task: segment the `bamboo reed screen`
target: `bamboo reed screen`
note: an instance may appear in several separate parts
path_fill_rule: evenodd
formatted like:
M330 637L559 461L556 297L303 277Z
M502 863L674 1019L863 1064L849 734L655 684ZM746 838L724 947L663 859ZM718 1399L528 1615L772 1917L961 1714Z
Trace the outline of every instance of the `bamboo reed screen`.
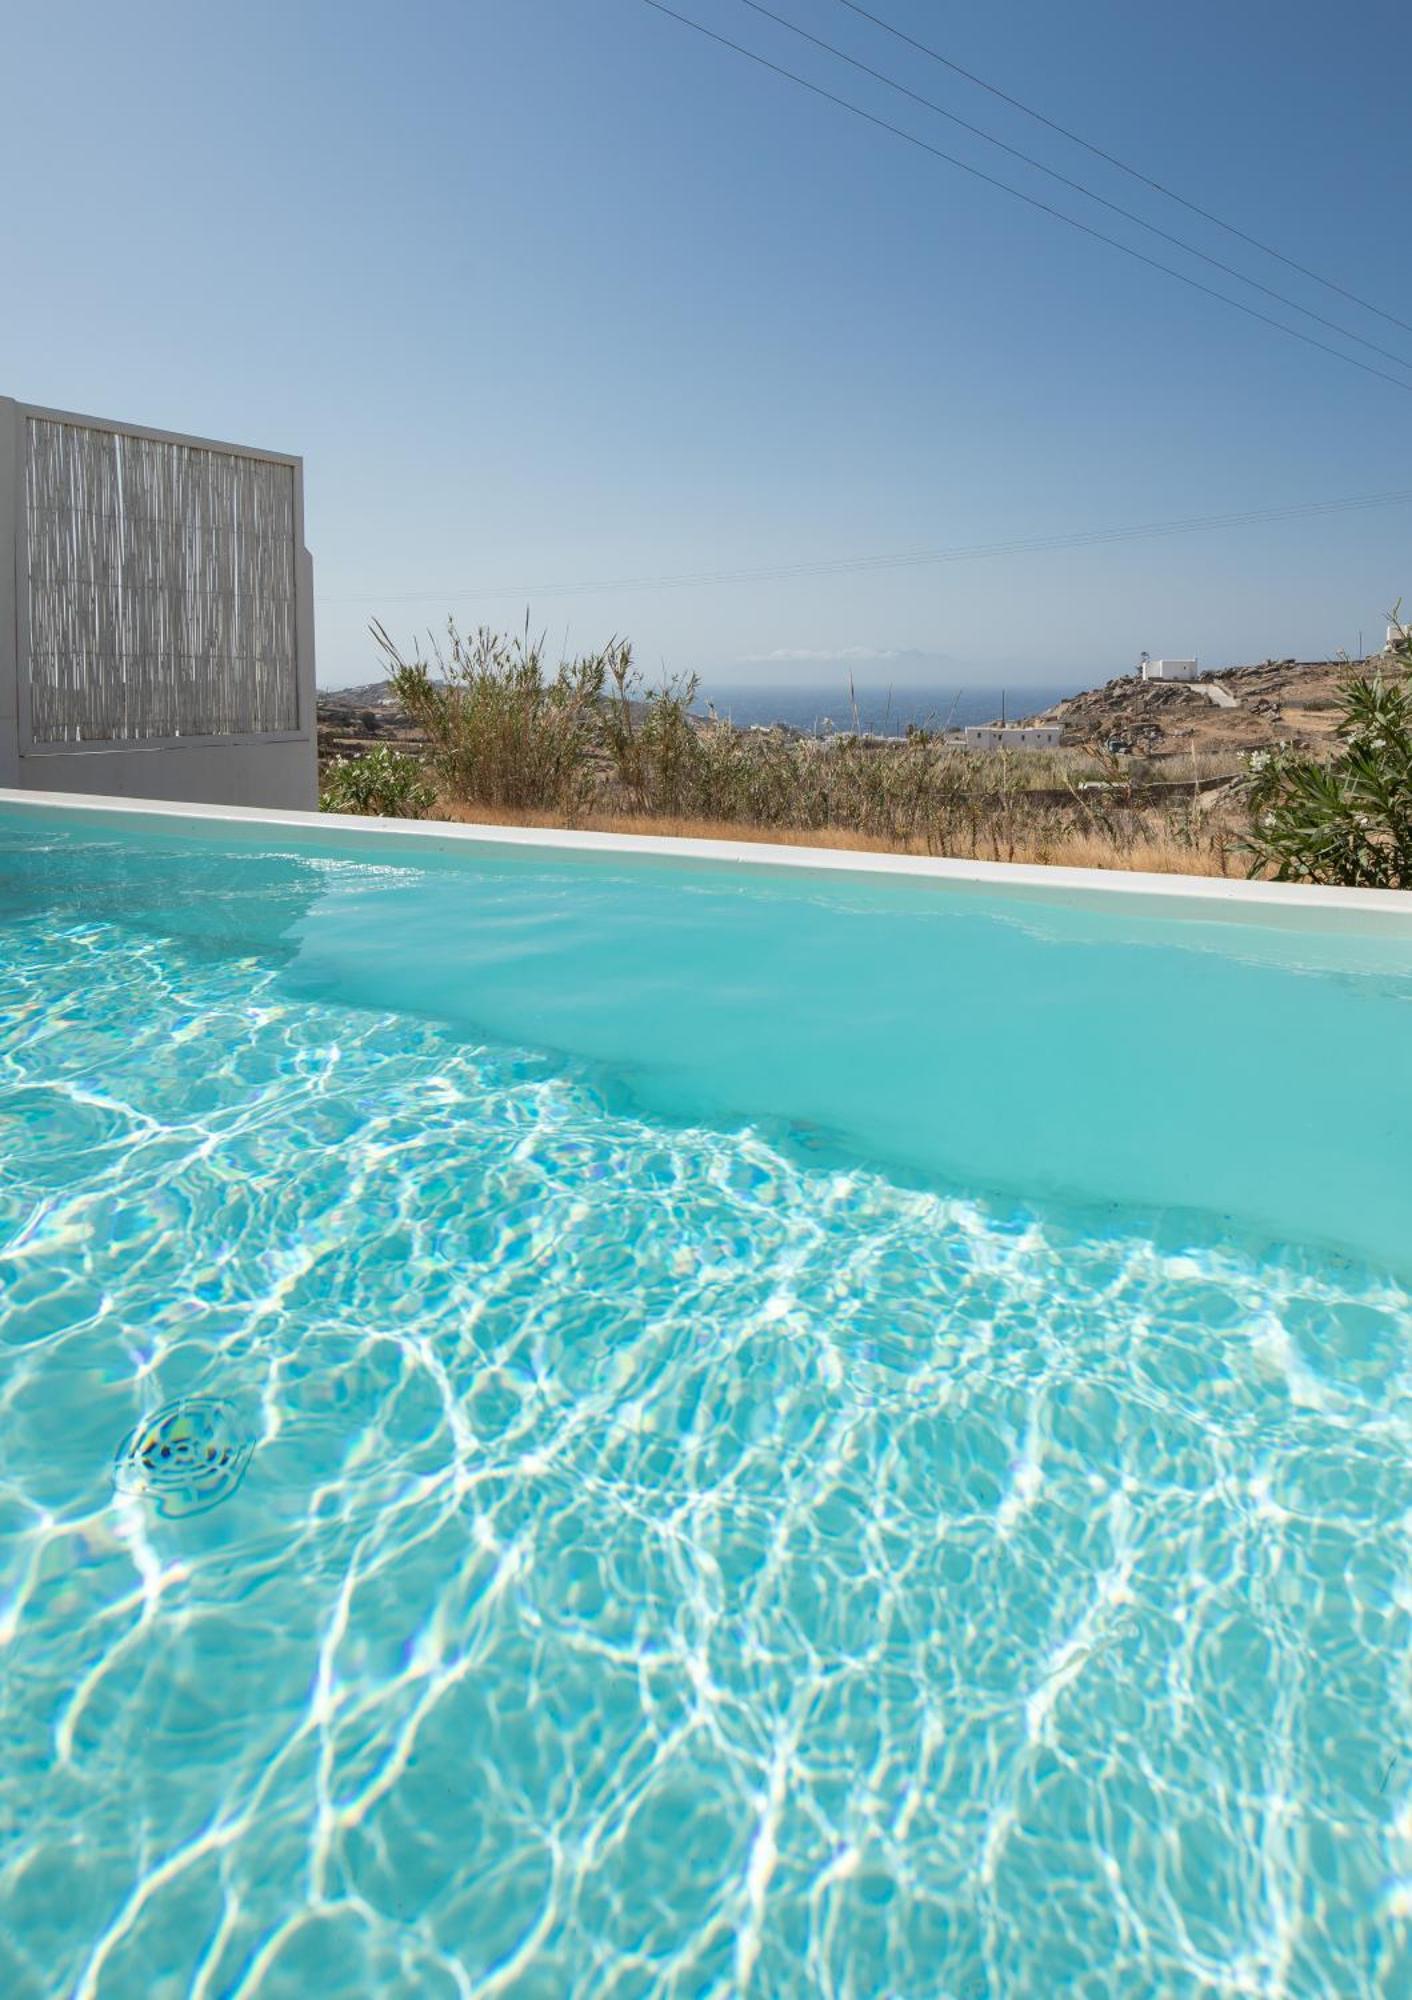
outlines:
M26 485L31 739L44 744L244 735L297 730L294 471L288 464L71 422L27 418Z

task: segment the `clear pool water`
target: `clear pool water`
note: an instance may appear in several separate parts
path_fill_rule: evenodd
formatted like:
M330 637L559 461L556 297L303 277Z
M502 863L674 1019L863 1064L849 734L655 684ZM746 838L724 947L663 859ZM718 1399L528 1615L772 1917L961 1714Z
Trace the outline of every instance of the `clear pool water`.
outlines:
M675 1995L1382 1995L1412 1991L1412 1302L1409 1298L1412 928L1214 921L1180 905L1093 906L897 882L478 849L453 857L198 828L185 833L0 807L0 1993L33 1996ZM178 1437L156 1411L206 1398L250 1449L240 1473L173 1510L117 1450Z

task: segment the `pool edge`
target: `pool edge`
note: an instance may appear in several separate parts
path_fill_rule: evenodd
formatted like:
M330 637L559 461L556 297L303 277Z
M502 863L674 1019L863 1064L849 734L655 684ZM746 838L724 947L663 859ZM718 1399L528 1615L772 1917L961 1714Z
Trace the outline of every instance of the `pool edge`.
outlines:
M1201 905L1205 916L1251 918L1345 913L1398 917L1412 929L1412 894L1398 890L1352 889L1234 878L938 857L772 843L393 818L274 808L225 806L0 787L0 808L84 813L97 818L191 822L353 837L376 848L451 850L482 847L544 850L808 872L893 877L1062 901L1131 897Z

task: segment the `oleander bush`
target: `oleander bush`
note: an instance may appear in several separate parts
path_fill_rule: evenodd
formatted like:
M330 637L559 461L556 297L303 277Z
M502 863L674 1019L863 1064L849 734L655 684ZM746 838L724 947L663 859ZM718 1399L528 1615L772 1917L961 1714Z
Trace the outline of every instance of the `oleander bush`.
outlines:
M1357 887L1412 889L1412 685L1405 676L1412 663L1412 634L1402 628L1384 673L1350 675L1340 691L1339 749L1327 762L1283 750L1252 762L1249 847L1252 873L1266 871L1279 880Z
M336 759L324 774L320 794L320 808L324 811L407 818L424 817L436 803L436 790L427 780L420 758L381 746L363 755Z

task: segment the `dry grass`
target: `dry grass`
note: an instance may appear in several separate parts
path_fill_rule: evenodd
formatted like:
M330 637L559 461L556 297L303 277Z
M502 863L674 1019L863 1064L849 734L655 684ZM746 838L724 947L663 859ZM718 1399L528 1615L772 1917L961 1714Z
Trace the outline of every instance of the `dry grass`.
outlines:
M1201 760L1172 768L1075 748L1023 757L972 752L922 734L889 743L845 734L820 740L692 720L693 679L645 689L621 640L550 669L541 643L482 631L465 640L452 625L445 650L406 659L378 627L397 697L425 737L426 772L448 815L479 824L512 824L827 847L846 850L1180 873L1228 874L1233 833L1219 789L1203 793Z
M945 857L1154 873L1216 876L1244 874L1241 855L1229 852L1229 842L1216 831L1193 842L1158 826L1146 834L1124 841L1077 829L1014 839L999 853L993 841L960 839L946 846ZM894 841L837 827L798 829L691 818L593 812L574 818L571 830L563 816L545 811L477 808L457 804L443 807L436 816L466 824L519 826L686 839L707 839L812 847L842 851L891 852L938 856L942 850L919 839Z

